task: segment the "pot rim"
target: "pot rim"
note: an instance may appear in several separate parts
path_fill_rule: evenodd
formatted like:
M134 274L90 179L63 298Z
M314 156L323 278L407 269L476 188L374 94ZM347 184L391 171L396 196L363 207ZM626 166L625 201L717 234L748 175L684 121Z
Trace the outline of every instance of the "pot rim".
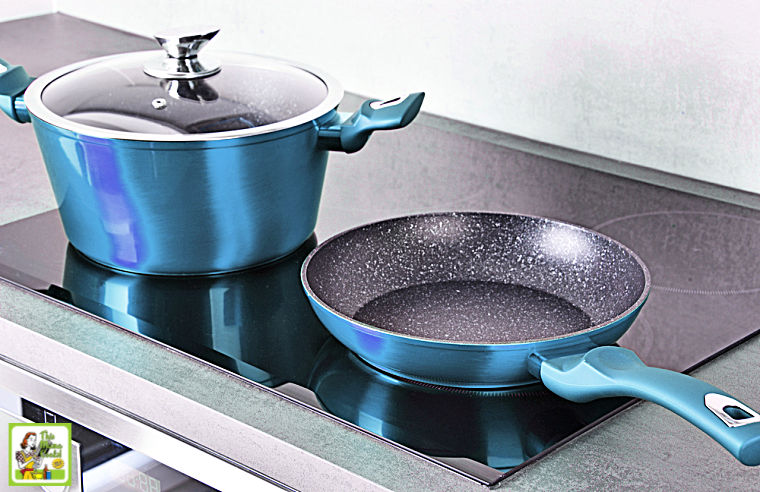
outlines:
M274 67L285 66L296 68L307 72L321 80L327 88L327 95L317 106L297 116L271 124L251 128L221 132L186 134L153 134L104 129L68 120L49 109L42 101L42 94L50 83L79 69L115 58L130 57L143 57L153 51L138 51L95 58L67 65L49 72L35 79L29 86L24 94L24 99L27 109L31 115L51 125L80 134L97 138L138 141L187 142L233 139L276 132L301 125L317 119L337 107L343 97L343 88L337 80L325 72L309 66L283 59L254 55L245 53L245 55L262 64ZM152 52L159 54L164 53L160 50ZM225 52L216 51L221 54Z

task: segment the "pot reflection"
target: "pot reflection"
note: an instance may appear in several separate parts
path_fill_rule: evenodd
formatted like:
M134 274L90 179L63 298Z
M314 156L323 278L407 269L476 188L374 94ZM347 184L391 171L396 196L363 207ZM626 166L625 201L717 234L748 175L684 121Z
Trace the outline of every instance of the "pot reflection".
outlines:
M309 385L326 409L337 416L377 434L432 456L443 457L466 457L504 472L520 464L621 405L626 399L612 398L585 404L572 403L551 393L540 383L505 390L472 390L439 387L402 380L377 371L362 361L332 338L320 351Z
M215 101L220 98L218 92L207 82L203 79L195 80L162 80L158 83L172 98L177 99L183 98L201 103Z
M313 235L292 254L273 264L230 274L213 276L171 277L149 276L116 271L90 261L70 245L67 249L63 285L74 305L126 328L170 345L263 384L274 386L286 381L306 383L318 350L329 336L313 313L300 286L299 271L303 259L317 244Z

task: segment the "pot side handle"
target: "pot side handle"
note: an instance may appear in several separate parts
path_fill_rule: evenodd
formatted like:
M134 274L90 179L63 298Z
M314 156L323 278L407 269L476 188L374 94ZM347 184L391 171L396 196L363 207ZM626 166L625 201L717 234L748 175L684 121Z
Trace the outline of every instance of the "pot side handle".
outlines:
M377 130L384 130L402 128L409 124L418 114L424 98L424 91L403 96L382 101L373 99L365 101L357 112L338 123L331 122L326 126L319 129L319 147L328 150L338 150L350 153L360 150L367 142L371 133Z
M23 93L29 85L34 79L28 75L23 67L12 65L0 58L0 109L15 121L22 123L31 122L25 103L24 105Z
M721 390L705 382L677 372L646 366L633 351L619 347L605 346L595 348L582 355L572 355L546 359L536 353L530 357L540 360L540 378L551 391L566 399L577 402L585 402L602 397L627 396L648 400L665 407L692 423L719 443L743 464L754 466L760 464L760 414Z

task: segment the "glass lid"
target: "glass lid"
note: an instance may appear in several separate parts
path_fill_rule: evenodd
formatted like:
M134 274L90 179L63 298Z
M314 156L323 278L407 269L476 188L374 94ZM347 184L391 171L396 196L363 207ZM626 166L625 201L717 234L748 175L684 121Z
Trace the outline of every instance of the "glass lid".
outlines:
M165 51L151 51L112 56L78 67L49 81L41 91L40 99L45 110L67 121L50 121L30 107L36 116L58 126L67 127L72 123L76 124L74 130L81 130L80 125L96 129L137 134L148 140L152 136L166 136L211 134L224 139L228 132L235 132L230 137L264 132L246 130L272 126L275 130L300 124L320 116L336 106L343 93L327 77L282 61L239 53L212 53L212 57L198 56L198 51L218 30L193 33L156 35Z

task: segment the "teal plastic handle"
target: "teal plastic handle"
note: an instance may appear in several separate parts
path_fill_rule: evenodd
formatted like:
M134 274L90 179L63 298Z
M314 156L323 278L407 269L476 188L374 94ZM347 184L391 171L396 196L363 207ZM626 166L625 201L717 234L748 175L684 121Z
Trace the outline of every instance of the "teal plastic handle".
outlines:
M705 382L677 372L646 366L633 351L619 347L606 346L595 348L583 355L573 355L546 359L538 355L532 356L540 359L540 378L548 389L562 397L577 402L584 402L603 397L626 396L648 400L665 407L692 423L719 443L744 464L754 466L760 464L760 414L721 390Z
M377 100L369 100L364 102L358 111L338 124L332 124L319 130L319 141L322 148L329 150L339 150L350 153L360 150L367 142L371 133L377 130L384 130L402 128L409 124L418 114L425 96L424 92L417 92L404 97L397 97L383 101Z
M0 58L0 109L17 122L25 123L30 121L29 115L23 102L23 93L29 85L34 79L28 75L23 67L12 65Z

